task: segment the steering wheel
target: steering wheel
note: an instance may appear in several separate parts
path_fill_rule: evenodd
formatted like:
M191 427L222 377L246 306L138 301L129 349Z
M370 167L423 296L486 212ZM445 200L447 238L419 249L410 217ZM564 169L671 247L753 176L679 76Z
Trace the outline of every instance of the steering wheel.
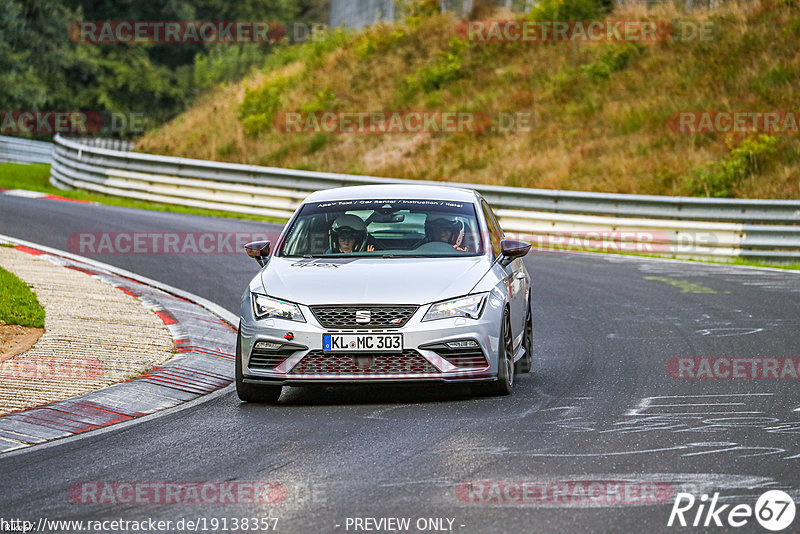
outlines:
M431 242L426 242L416 247L414 250L421 252L436 253L447 253L454 252L456 249L450 244L445 242L433 241L429 241Z

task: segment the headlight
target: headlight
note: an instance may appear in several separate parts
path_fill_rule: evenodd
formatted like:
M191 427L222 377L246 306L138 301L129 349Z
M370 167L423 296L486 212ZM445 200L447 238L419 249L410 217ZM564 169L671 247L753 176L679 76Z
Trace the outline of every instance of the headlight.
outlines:
M464 317L474 319L478 319L481 314L488 295L488 293L476 294L440 302L432 305L424 317L422 321L429 321L448 318L459 317Z
M304 316L297 305L292 303L269 297L264 295L252 294L253 300L254 312L257 318L271 317L300 322L305 322Z

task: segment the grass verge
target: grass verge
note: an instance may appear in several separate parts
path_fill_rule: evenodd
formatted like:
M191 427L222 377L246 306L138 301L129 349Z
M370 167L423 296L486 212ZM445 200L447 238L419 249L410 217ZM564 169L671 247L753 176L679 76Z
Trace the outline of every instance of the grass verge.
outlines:
M35 293L21 280L8 271L0 267L0 323L40 328L44 328L45 310L39 303Z
M800 271L800 263L791 262L783 263L751 260L740 258L733 259L729 261L719 260L709 260L693 258L682 258L649 254L629 252L622 252L597 248L570 249L550 248L541 248L539 249L531 249L533 253L539 252L546 253L579 253L583 252L605 254L610 254L668 260L686 261L690 262L737 266L756 267L790 270L796 270Z
M106 205L130 208L218 217L232 218L280 223L285 223L284 219L240 213L181 206L106 195L78 190L61 190L49 183L50 165L42 164L28 164L2 163L0 167L0 188L7 189L21 189L42 192L72 199L93 202Z

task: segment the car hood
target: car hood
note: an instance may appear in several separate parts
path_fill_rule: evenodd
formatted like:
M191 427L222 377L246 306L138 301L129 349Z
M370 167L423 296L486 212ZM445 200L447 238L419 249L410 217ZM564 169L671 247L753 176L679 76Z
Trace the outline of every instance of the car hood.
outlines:
M325 258L305 259L282 258L273 256L261 273L261 280L267 295L306 305L355 303L360 304L423 304L468 294L490 268L491 262L484 256L461 258L355 258L329 259Z

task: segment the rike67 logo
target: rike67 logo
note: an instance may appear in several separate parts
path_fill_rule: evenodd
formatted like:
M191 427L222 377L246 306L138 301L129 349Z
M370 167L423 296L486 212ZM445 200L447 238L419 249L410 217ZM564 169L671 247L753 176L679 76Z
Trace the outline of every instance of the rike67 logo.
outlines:
M745 504L718 504L719 493L715 493L709 502L709 495L704 494L698 500L690 493L677 493L668 521L667 526L678 525L682 527L690 526L739 528L746 525L754 518L764 528L771 531L783 531L793 523L796 512L796 506L791 496L785 492L778 490L770 490L761 495L756 502L755 507Z

